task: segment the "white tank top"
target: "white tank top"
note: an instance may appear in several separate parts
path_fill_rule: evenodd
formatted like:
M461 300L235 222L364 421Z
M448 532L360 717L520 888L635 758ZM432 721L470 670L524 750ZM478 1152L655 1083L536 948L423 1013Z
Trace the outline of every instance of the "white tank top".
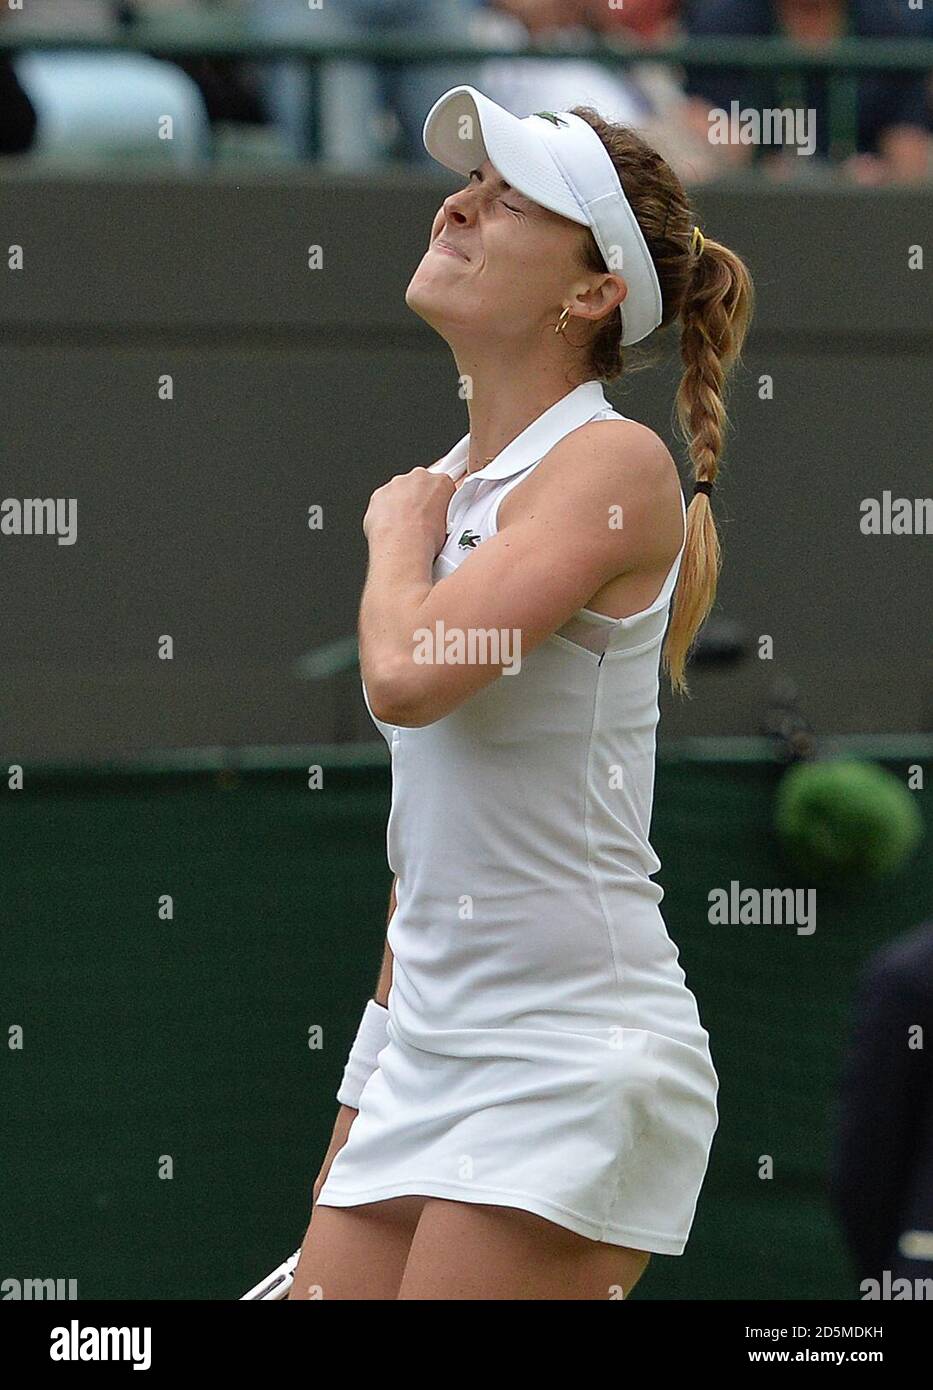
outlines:
M654 780L660 651L683 551L682 546L655 601L639 613L617 620L584 608L525 657L516 675L502 675L447 715L422 728L395 727L372 717L392 752L392 798L387 830L388 863L397 878L397 905L386 934L394 957L388 1035L437 1054L489 1056L518 1047L547 1058L555 1029L571 1049L586 1033L605 1037L606 1027L647 1029L705 1051L708 1039L658 907L664 890L650 878L661 866L649 842ZM501 499L568 433L592 419L624 418L608 404L600 381L579 385L536 419L490 463L470 476L449 500L447 539L433 566L437 583L494 533ZM431 468L459 478L467 468L468 434Z

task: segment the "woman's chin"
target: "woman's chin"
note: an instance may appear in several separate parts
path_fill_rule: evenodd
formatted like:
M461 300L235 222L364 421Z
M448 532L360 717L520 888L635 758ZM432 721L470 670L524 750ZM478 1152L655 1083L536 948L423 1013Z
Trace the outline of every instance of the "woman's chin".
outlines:
M416 276L409 285L405 295L405 302L408 308L434 327L450 316L450 293L448 288L421 282Z
M448 284L441 285L427 276L422 280L416 272L405 293L406 306L425 321L431 328L447 341L451 342L451 336L471 335L482 330L482 325L477 323L477 307L475 294L458 294L456 288Z

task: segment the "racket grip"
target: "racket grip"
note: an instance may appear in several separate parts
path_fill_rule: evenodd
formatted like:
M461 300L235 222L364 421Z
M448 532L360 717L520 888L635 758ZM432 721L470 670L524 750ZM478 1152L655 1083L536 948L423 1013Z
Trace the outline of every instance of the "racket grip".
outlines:
M245 1294L239 1301L249 1300L258 1301L273 1301L285 1299L293 1283L294 1273L300 1254L300 1249Z

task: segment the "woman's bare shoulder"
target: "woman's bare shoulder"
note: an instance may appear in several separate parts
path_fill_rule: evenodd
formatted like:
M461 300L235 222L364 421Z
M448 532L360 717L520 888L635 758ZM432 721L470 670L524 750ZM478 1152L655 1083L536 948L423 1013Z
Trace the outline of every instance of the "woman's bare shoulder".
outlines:
M660 559L679 548L683 534L680 479L673 457L659 434L639 422L614 418L590 421L562 438L523 481L506 494L499 511L499 528L528 514L545 497L561 496L571 506L594 504L599 516L611 507L620 518L619 529L625 526L643 534L646 552L643 558L651 562L656 549Z

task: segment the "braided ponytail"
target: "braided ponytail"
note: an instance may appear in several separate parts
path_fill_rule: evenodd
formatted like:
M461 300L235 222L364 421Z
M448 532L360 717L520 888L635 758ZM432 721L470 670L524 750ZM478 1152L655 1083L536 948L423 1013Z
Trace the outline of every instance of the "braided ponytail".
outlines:
M753 312L754 295L751 277L743 261L723 244L694 235L697 218L680 180L661 155L632 128L608 122L591 107L576 106L572 110L591 125L605 145L639 223L654 262L662 292L662 329L679 320L681 324L681 355L684 369L676 398L677 423L693 466L694 482L715 482L726 429L725 389L727 374L739 359ZM691 644L714 603L721 560L719 539L708 495L702 492L693 495L687 511L687 535L662 658L675 693L689 694L684 672ZM637 367L651 364L647 354L621 346L621 317L614 311L599 323L586 348L586 370L606 382L620 376L631 352ZM589 228L581 241L581 266L592 271L608 269Z
M681 309L681 353L684 369L676 399L677 424L687 445L695 481L716 482L727 422L724 398L726 376L739 357L752 314L754 289L746 266L732 251L709 238L696 258ZM688 506L686 542L674 598L673 613L662 655L675 691L688 694L684 671L690 646L714 604L721 562L720 542L708 493L696 492Z

